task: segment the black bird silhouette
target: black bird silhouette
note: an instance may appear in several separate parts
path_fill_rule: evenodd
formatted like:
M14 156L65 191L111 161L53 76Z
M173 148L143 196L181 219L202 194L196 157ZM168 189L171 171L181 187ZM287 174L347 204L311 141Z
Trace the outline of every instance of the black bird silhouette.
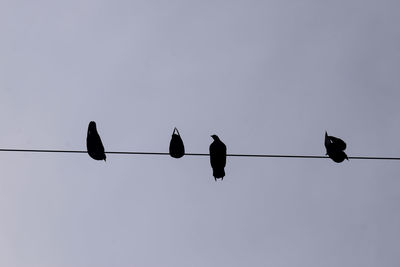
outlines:
M340 163L344 161L344 159L349 159L344 151L346 148L346 143L342 140L339 138L332 136L328 136L327 132L325 132L325 139L326 155L327 155L335 162Z
M223 178L225 175L224 167L226 166L226 155L227 151L226 146L219 138L216 134L211 136L214 140L209 147L210 155L210 161L213 171L213 175L216 182L217 178L220 178L223 180Z
M88 128L86 144L87 144L87 150L90 157L96 160L102 160L106 161L106 157L103 144L102 143L101 139L97 131L96 124L93 120L89 124Z
M184 156L185 152L184 145L181 137L177 128L174 128L174 130L171 139L169 148L169 152L170 156L176 158L180 158Z

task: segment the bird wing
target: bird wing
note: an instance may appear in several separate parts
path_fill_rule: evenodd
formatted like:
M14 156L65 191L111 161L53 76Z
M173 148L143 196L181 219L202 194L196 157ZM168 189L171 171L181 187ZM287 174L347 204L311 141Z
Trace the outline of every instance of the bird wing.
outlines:
M226 159L227 149L225 144L221 142L220 141L221 147L220 145L221 152L221 156L222 160L221 165L223 165L224 168L226 165Z
M218 142L214 141L210 146L210 161L212 168L221 168L225 167L226 163L226 146L222 142Z
M210 145L209 149L210 155L210 161L212 168L216 168L218 164L217 163L217 158L218 158L217 154L217 150L215 146L215 142L214 142Z
M330 136L327 135L327 133L325 133L325 142L324 143L327 150L328 150L331 144Z
M97 132L90 131L88 132L87 141L87 146L88 150L98 153L104 153L104 147L102 143L101 139Z
M337 149L341 150L345 150L346 148L346 144L342 139L335 137L331 136L330 139L331 137L332 142Z

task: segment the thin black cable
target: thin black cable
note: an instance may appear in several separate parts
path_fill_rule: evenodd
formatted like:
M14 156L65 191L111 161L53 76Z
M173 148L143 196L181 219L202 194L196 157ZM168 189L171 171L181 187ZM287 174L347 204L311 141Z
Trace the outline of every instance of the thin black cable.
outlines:
M323 159L328 158L327 156L309 155L290 155L268 154L227 154L228 157L247 157L270 158L292 158ZM84 150L64 150L42 149L10 149L0 148L0 152L18 152L41 153L88 153ZM111 154L134 155L170 155L166 152L150 152L128 151L107 151L106 154ZM382 157L360 156L353 156L348 158L350 159L371 160L400 160L400 157ZM209 156L209 153L185 153L186 156Z

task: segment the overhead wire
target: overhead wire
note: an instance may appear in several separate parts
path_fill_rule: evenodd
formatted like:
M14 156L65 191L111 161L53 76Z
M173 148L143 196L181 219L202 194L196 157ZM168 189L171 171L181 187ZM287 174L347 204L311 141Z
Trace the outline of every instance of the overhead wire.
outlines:
M292 158L315 159L324 159L329 158L328 156L310 155L291 155L269 154L238 154L227 154L227 157L242 157L265 158ZM6 148L0 148L0 152L14 152L37 153L87 153L87 150L70 150L48 149L28 149ZM106 151L105 154L135 155L156 155L160 156L171 155L167 152L154 152L132 151ZM364 156L349 156L348 159L365 160L400 160L400 157L386 157ZM209 153L185 153L185 156L209 156Z

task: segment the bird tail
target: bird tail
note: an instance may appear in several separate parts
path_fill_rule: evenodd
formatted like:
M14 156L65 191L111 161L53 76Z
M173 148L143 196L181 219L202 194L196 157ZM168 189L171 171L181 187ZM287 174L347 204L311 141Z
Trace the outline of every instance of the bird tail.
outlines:
M326 150L327 148L327 153L325 154L328 154L328 150L331 146L331 142L327 133L326 131L325 134L325 138L324 143Z
M225 172L223 168L221 169L214 169L213 172L213 176L216 178L223 178L225 176Z

